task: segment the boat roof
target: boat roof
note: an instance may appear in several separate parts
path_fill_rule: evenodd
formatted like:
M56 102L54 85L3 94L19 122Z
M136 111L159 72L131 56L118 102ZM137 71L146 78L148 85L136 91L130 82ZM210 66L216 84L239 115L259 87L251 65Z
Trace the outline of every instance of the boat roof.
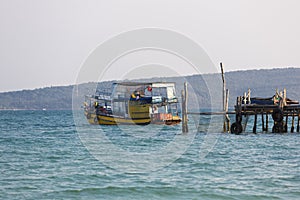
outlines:
M113 85L117 85L132 86L147 85L151 85L153 87L174 86L175 84L175 82L116 82L114 83L113 84Z

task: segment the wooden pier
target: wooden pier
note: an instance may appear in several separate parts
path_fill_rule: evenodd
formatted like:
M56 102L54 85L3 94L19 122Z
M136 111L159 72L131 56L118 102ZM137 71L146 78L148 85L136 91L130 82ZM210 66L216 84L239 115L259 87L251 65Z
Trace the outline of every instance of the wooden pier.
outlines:
M230 133L239 134L246 130L247 123L249 116L254 116L253 133L257 133L258 116L261 116L261 123L263 132L281 133L285 133L290 131L291 133L295 132L295 124L296 126L296 132L299 132L300 103L296 102L289 102L286 96L286 91L285 89L282 96L276 92L274 96L273 105L263 104L259 104L251 103L250 92L248 92L248 96L243 96L237 97L237 102L235 106L235 122L231 126ZM272 129L269 129L270 115L273 121L273 125ZM289 129L288 125L291 118L291 128ZM246 118L244 125L242 123L243 118ZM268 101L265 99L259 99L262 101ZM278 99L278 102L275 100Z
M184 133L188 133L187 120L187 114L196 115L224 115L223 132L225 133L242 134L240 133L245 132L249 119L252 115L254 118L252 133L257 133L258 119L261 119L262 132L282 133L291 132L299 132L300 118L300 105L298 101L294 101L287 98L287 93L286 88L281 92L276 91L274 96L269 98L251 98L251 91L249 88L247 93L242 96L237 97L236 104L234 107L234 111L228 111L229 91L226 87L225 77L223 68L222 63L220 63L222 79L223 83L223 110L220 112L187 112L187 87L185 82L184 91L182 91L182 112L183 110L182 130ZM230 120L229 115L235 115L235 122L230 125ZM272 125L272 129L270 126L270 121L273 120Z

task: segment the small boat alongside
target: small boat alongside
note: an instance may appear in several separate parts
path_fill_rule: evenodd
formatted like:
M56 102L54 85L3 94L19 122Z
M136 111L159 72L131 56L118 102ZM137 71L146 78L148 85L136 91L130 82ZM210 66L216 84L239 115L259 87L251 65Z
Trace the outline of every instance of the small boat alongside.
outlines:
M111 93L103 92L98 92L94 95L85 97L84 108L84 113L89 123L98 125L146 125L152 123L152 124L173 125L180 123L181 119L178 114L178 99L175 92L175 83L164 83L160 82L152 83L128 82L123 82L119 83L114 83L112 88Z

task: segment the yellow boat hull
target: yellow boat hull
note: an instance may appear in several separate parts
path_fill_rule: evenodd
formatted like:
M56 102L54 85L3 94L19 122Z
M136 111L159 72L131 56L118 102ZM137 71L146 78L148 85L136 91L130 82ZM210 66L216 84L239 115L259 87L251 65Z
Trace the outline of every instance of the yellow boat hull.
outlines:
M134 119L130 118L120 117L121 116L105 115L87 114L86 115L87 119L90 124L101 125L116 125L120 124L127 125L146 125L150 123L151 123L151 119L149 118Z
M152 124L165 125L175 125L180 123L181 122L181 118L177 116L173 116L172 118L166 119L149 118L135 119L121 117L117 116L107 115L97 115L93 113L87 114L89 113L85 113L86 116L88 121L90 124L99 125L146 125L152 123Z

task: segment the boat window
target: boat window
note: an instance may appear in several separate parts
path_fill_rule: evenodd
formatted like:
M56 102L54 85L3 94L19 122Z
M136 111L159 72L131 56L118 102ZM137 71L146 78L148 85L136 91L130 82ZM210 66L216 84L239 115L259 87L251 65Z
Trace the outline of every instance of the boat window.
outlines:
M174 99L176 97L174 87L167 87L167 98L170 99Z
M165 87L160 87L158 88L152 88L152 96L156 97L154 96L160 96L166 98L167 98L167 88Z

